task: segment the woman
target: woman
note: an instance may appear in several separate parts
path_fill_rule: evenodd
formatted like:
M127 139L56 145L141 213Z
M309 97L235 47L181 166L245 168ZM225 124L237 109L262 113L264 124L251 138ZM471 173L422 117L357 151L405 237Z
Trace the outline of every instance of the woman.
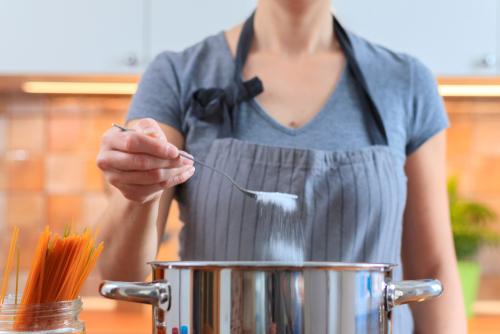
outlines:
M175 193L179 202L184 226L181 236L181 258L187 260L238 260L263 259L261 252L272 224L259 218L254 201L240 194L221 178L201 168L195 175L192 162L178 156L178 149L184 149L198 158L223 169L249 189L299 193L306 260L399 263L403 269L395 273L397 279L439 278L447 290L438 300L412 306L413 322L409 310L404 308L395 316L396 333L410 333L413 327L417 333L465 333L466 327L450 228L445 185L445 141L446 115L430 71L413 58L388 51L346 31L331 17L329 0L260 0L254 15L243 24L207 39L180 53L165 52L159 55L144 74L128 115L129 126L138 131L121 132L111 128L103 138L98 164L115 189L111 203L103 219L107 251L101 263L102 274L109 279L141 280L148 272L147 261L155 257L165 226L167 212Z

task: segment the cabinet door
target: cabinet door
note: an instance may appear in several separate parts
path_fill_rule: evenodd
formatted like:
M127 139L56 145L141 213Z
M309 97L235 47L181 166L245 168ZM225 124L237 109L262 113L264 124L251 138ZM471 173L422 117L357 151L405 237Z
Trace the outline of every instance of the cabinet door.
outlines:
M0 0L0 73L122 73L138 71L138 64L142 56L143 16L143 2L139 0L81 0L77 1L57 0Z
M496 63L496 70L497 68L496 74L500 76L500 3L497 3L497 14L496 18L497 22L496 27L497 27L496 44L497 49L495 54L492 56L493 63Z
M402 51L416 56L425 63L438 75L471 75L492 74L496 72L495 60L498 37L496 27L497 0L417 0L379 0L375 1L357 0L332 0L334 11L348 28L368 39L397 51Z
M162 51L167 50L179 51L199 41L208 36L229 28L243 21L246 17L250 15L256 4L256 0L184 0L180 1L166 0L151 0L151 34L152 38L151 43L151 57Z

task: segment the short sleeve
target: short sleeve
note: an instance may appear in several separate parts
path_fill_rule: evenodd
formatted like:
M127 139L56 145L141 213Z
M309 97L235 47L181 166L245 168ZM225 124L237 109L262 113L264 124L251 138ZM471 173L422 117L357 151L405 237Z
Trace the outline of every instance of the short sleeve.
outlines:
M180 93L179 82L171 59L168 53L164 52L157 56L148 67L142 76L135 94L133 97L127 116L127 121L147 117L170 126L182 132Z
M409 114L407 128L406 156L408 156L414 152L428 140L432 137L445 129L449 126L449 122L442 98L439 93L437 83L433 74L427 67L417 60L412 58L411 61L411 102L410 106L411 110Z

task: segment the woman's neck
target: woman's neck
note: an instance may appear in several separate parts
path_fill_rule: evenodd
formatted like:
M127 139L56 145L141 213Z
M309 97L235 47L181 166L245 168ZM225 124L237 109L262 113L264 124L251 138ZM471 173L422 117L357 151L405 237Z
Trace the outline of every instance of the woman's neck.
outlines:
M319 52L329 51L335 48L333 33L333 27L329 0L260 0L256 10L254 26L255 32L255 40L254 47L260 51L267 51L283 53L292 56L297 56Z

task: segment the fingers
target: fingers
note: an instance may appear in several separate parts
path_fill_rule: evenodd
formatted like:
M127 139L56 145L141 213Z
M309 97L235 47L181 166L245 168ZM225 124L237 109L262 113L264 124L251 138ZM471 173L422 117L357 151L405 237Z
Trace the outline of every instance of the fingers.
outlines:
M150 155L142 154L130 154L115 150L110 150L106 151L101 151L97 158L97 164L100 169L105 170L137 171L145 171L166 168L170 168L182 166L192 166L193 162L188 159L182 158L178 156L174 159L161 159Z
M120 176L116 175L105 175L109 173L104 174L110 183L120 190L124 197L130 200L141 203L145 203L158 196L161 191L165 189L170 188L187 181L193 175L195 170L194 167L185 166L177 168L166 170L165 169L159 172L151 173L137 172L122 172ZM135 184L121 183L125 181L140 182L146 183L155 182L152 184Z
M164 159L174 159L178 157L178 149L173 145L167 142L166 139L162 140L136 131L121 131L118 129L110 129L103 135L102 144L103 149L112 150L116 150L129 153L136 153L152 155Z
M168 180L164 182L164 187L166 188L170 188L178 185L183 183L187 181L193 176L195 171L195 167L191 166L189 167L187 166L179 170L179 173L173 175L167 179Z
M159 139L164 141L168 141L164 133L159 125L154 119L150 118L145 118L143 119L138 120L130 127L133 129L148 136Z
M143 119L133 122L130 131L122 131L116 128L109 129L102 138L101 149L97 158L97 165L102 170L107 181L120 190L125 197L131 200L143 203L157 197L163 189L170 188L187 181L194 173L193 161L189 159L179 156L179 150L174 145L170 144L158 123L152 119Z
M194 166L182 166L175 168L162 168L143 171L122 171L116 170L108 172L105 175L109 182L114 185L124 184L131 185L155 185L160 184L164 187L168 188L187 181L194 173Z

